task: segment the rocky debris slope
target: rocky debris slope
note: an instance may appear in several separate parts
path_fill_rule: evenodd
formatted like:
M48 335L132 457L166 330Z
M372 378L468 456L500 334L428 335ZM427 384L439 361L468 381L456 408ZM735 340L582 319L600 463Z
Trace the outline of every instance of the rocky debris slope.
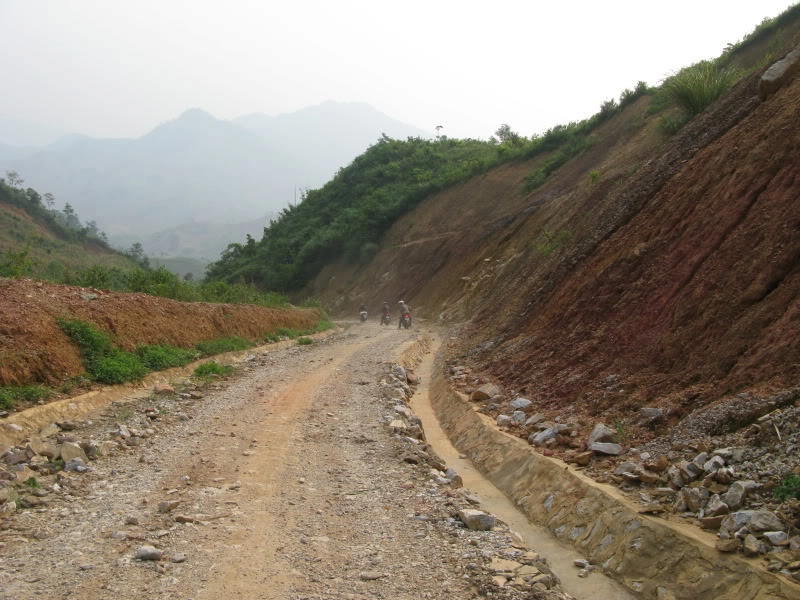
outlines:
M426 442L421 420L411 411L408 401L414 392L408 381L418 381L417 375L398 364L390 364L380 384L382 397L387 408L393 411L382 419L400 446L400 460L415 466L429 477L428 494L441 500L435 513L420 516L426 521L435 520L453 536L466 538L473 549L464 556L472 561L467 566L469 576L474 579L481 594L499 598L522 598L563 599L572 598L560 589L560 580L548 565L547 560L526 546L523 539L494 516L477 508L480 504L480 498L464 488L460 475L446 464Z
M536 403L526 398L505 395L498 386L474 377L468 368L453 364L449 369L450 382L469 396L478 411L493 417L498 427L527 441L545 455L557 457L582 469L597 481L616 485L641 505L640 512L662 517L685 520L718 534L717 548L722 552L740 552L749 557L758 557L769 570L781 573L792 581L800 582L800 500L781 494L782 487L793 481L800 482L800 393L792 391L762 397L740 394L740 403L708 407L695 419L686 419L669 433L636 447L631 446L625 421L617 421L610 426L581 418L538 411ZM669 419L669 413L661 408L643 407L631 420L634 427L662 428Z

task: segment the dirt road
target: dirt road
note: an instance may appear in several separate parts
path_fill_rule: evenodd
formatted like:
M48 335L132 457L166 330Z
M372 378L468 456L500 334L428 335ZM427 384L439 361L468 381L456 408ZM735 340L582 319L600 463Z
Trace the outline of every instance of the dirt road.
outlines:
M31 496L34 506L4 521L0 531L0 598L126 599L145 598L210 600L257 599L477 598L491 592L494 598L523 598L514 589L493 587L489 561L521 555L505 525L488 532L466 530L452 515L467 504L464 492L432 480L429 467L402 462L400 443L386 425L392 406L380 398L378 383L399 349L417 334L367 324L315 343L254 357L231 382L206 391L203 399L153 398L115 405L90 416L68 435L77 439L118 437L122 423L139 439L91 463L92 472L59 473L56 480L43 480ZM162 553L159 561L147 561L134 558L141 546L152 546ZM556 590L546 598L567 598Z

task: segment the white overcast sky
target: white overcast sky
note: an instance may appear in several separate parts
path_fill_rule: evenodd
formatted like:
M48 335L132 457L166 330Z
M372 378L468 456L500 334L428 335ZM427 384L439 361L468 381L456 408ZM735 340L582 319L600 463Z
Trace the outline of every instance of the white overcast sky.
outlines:
M766 16L775 16L791 4L790 0L740 0L602 1L406 0L402 2L337 0L0 0L0 115L100 137L138 136L190 107L200 107L223 119L254 112L277 114L328 100L367 102L391 116L432 132L441 123L449 136L489 137L503 121L526 135L593 114L601 102L642 79L653 85L673 70L703 58L717 56L727 42L736 42Z

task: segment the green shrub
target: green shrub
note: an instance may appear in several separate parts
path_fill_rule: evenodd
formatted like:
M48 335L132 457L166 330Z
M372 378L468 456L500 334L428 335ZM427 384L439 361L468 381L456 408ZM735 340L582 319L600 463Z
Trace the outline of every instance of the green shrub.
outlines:
M593 170L589 172L589 177L590 181L592 184L596 184L601 178L601 172L598 170Z
M293 328L281 327L276 330L275 333L278 336L282 338L294 339L302 335L302 331Z
M264 338L264 342L267 343L275 343L281 341L281 337L278 335L274 333L269 333L271 334L267 334Z
M233 373L235 369L231 366L218 364L216 361L210 361L200 365L195 369L194 374L197 377L206 380L211 380L216 378L225 377Z
M570 231L562 230L555 232L545 230L543 233L544 240L535 246L537 253L544 257L548 257L556 251L562 248L571 237Z
M683 113L674 113L676 114L667 115L661 118L658 123L658 129L665 136L670 137L679 131L691 118L687 115Z
M793 498L800 499L800 475L790 474L784 478L780 485L775 488L774 493L776 498L782 501Z
M313 339L309 337L299 337L297 340L298 345L309 345L314 343Z
M30 250L26 248L19 250L8 249L5 253L0 252L0 276L12 278L23 278L31 275L36 264L34 260L29 257Z
M183 366L191 362L199 357L199 352L195 350L189 350L167 345L143 345L137 347L136 353L148 369L154 371L158 371L170 368Z
M730 89L740 76L740 72L732 68L722 68L714 61L702 61L683 69L666 80L663 85L664 91L674 105L691 118L702 112Z
M51 395L51 391L46 387L39 385L29 385L27 386L16 386L0 387L0 408L5 409L13 408L18 402L35 402L46 399Z
M116 349L114 351L95 362L90 373L95 380L102 383L113 384L119 384L141 380L149 371L148 369L136 354Z
M136 354L117 349L113 345L109 336L89 323L78 320L71 320L59 319L59 324L62 329L79 347L86 370L95 381L111 384L119 384L142 379L147 374L148 369Z
M77 319L73 320L59 319L58 323L62 330L78 345L88 372L92 373L89 366L104 356L113 352L114 348L108 335L101 331L91 324Z
M246 339L238 336L230 336L232 337L214 339L201 342L196 345L197 350L204 356L209 356L226 352L246 350L252 347L253 343Z

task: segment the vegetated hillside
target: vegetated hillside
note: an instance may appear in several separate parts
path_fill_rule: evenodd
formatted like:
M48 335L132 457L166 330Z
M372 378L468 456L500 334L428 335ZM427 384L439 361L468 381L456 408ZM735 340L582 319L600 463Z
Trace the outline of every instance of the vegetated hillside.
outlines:
M0 182L0 274L12 275L29 275L62 280L68 273L73 273L95 266L130 270L138 266L130 257L113 249L96 235L101 232L83 226L73 213L68 217L62 213L45 209L35 191L30 197L23 192ZM31 198L39 203L33 205Z
M272 119L262 115L242 119L240 123L218 119L199 109L190 110L137 139L92 139L73 135L30 154L0 149L0 172L10 168L18 172L35 188L51 191L60 202L69 202L79 213L92 215L111 237L120 236L140 236L141 243L148 234L172 228L188 222L233 223L259 218L292 202L296 189L320 185L381 135L384 128L409 135L420 135L419 130L382 115L367 105L327 104ZM340 144L331 144L330 139L338 136Z
M428 198L390 228L375 259L363 267L342 261L326 268L302 293L319 296L341 313L351 313L361 300L377 309L382 300L407 300L419 315L451 321L468 320L463 337L452 353L487 378L501 383L507 392L525 394L543 409L559 415L630 416L632 410L641 405L664 405L678 417L701 405L722 398L739 402L732 394L745 389L768 391L796 385L800 370L800 316L800 205L796 202L800 184L800 80L761 103L756 89L766 54L781 55L772 37L742 47L748 56L739 65L758 69L738 82L730 92L668 139L662 135L664 115L652 114L656 98L644 96L597 128L593 145L556 170L529 194L527 182L549 161L548 155L505 165ZM783 34L784 50L794 41Z
M248 304L185 303L144 294L118 293L26 280L0 279L0 387L35 382L54 384L84 373L84 365L78 348L58 325L58 318L77 319L90 323L111 336L115 346L130 351L143 344L164 344L190 349L200 342L228 336L239 336L256 341L282 327L305 330L315 327L321 318L316 309L270 308Z

